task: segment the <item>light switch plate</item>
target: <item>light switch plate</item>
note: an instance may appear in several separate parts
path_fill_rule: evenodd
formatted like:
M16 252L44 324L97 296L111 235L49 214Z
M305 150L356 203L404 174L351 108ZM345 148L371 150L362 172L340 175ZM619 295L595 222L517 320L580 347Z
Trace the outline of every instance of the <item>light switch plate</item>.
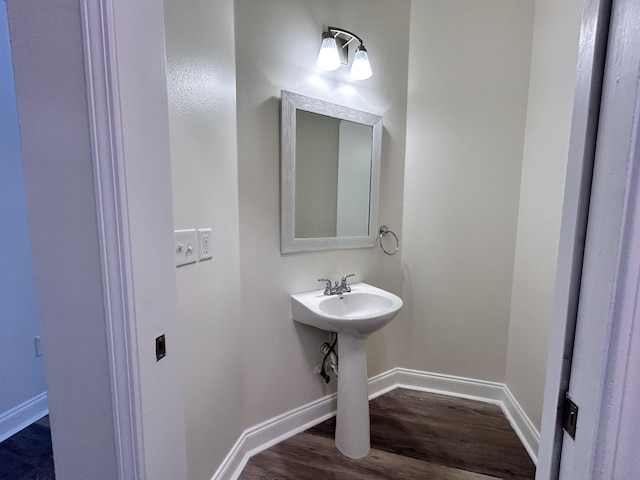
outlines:
M174 252L176 267L188 264L195 263L197 260L197 252L196 229L191 229L189 230L176 230L174 233Z
M197 229L198 243L198 260L204 260L212 258L212 228L207 228L205 229Z

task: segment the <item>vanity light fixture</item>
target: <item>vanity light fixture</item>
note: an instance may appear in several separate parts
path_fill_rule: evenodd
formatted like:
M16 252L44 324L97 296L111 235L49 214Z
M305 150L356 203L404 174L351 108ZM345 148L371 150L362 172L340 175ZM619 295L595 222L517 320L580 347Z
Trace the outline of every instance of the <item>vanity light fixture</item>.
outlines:
M359 43L354 55L350 72L350 77L355 80L363 80L372 77L372 70L369 61L367 51L361 38L353 33L341 28L329 27L323 33L321 46L316 63L319 68L326 71L332 71L348 63L348 45L355 40Z

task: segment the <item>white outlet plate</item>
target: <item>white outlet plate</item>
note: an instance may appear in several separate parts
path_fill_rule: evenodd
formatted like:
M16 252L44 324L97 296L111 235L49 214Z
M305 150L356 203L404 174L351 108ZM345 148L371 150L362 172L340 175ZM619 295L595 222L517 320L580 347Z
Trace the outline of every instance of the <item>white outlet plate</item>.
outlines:
M198 260L204 260L212 258L212 228L207 228L205 229L197 229L198 245Z
M195 263L198 257L197 254L196 229L191 229L189 230L176 230L174 233L174 252L176 267L188 264Z

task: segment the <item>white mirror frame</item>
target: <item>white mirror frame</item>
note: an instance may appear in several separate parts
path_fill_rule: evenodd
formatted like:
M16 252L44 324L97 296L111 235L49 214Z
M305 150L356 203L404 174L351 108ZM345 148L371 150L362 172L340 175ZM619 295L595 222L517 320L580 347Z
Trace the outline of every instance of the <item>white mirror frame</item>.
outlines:
M377 115L283 90L281 104L281 221L281 253L293 253L297 252L374 247L377 239L377 224L379 193L382 132L382 117ZM372 126L372 148L368 232L368 236L355 236L312 238L295 238L295 190L296 156L296 114L298 110L314 113L365 125Z

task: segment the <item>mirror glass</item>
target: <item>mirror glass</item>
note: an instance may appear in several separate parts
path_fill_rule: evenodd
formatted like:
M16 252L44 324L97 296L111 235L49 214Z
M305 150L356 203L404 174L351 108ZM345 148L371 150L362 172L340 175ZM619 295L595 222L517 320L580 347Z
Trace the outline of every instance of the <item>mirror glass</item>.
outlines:
M281 249L283 253L345 248L374 247L376 238L375 229L377 215L382 117L346 107L288 92L282 91L281 135Z

